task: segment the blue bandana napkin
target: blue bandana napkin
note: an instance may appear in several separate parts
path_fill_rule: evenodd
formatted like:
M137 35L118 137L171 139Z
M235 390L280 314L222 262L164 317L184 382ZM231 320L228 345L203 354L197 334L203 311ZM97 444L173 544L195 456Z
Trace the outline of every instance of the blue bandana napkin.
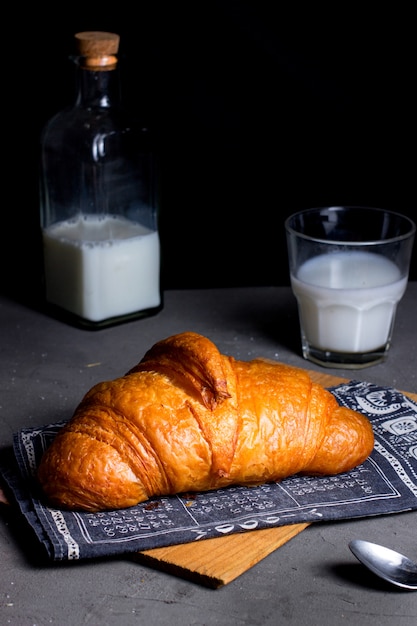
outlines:
M349 472L332 477L291 477L279 483L270 483L255 487L233 487L207 492L187 493L169 497L157 497L127 509L95 513L62 511L46 506L34 477L41 455L64 423L22 430L14 435L14 456L6 463L0 459L0 470L20 509L49 558L56 561L84 559L125 554L165 546L199 541L209 538L297 523L349 519L394 513L417 509L417 403L396 390L363 382L351 381L329 389L340 403L366 415L371 421L375 436L375 447L369 458L361 465Z

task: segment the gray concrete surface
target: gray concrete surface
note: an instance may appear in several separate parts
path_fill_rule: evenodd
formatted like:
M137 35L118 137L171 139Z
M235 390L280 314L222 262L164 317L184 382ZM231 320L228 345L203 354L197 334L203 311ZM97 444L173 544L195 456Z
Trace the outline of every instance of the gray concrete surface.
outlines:
M62 626L130 624L222 626L293 625L304 626L344 624L356 626L414 626L417 622L417 594L400 590L376 579L359 564L348 549L348 542L355 537L383 543L417 559L417 511L353 521L313 525L229 584L215 590L122 558L101 561L46 565L36 560L30 535L14 509L3 504L0 511L0 623L24 626L55 624ZM166 291L164 310L156 316L97 332L76 329L11 300L0 298L0 454L10 447L13 433L21 427L34 426L69 417L83 394L96 382L122 374L135 364L155 341L181 331L192 330L209 336L222 351L244 360L260 355L321 372L321 367L305 362L300 355L297 314L293 297L288 287L259 287L230 289ZM373 382L417 393L417 282L412 282L399 306L392 346L386 362L362 371L325 370L338 376Z

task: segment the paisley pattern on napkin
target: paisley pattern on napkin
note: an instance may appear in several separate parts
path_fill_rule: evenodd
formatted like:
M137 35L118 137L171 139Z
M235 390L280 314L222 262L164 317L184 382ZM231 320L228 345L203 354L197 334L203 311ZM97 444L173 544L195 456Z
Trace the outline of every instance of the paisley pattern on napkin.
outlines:
M375 447L370 457L361 465L350 472L330 477L291 477L279 483L270 483L255 487L234 487L203 493L190 493L151 499L146 502L127 509L95 513L61 511L45 505L34 478L35 471L44 450L63 424L49 425L43 428L24 429L14 435L14 463L0 469L13 493L19 508L51 560L84 559L121 554L170 545L199 541L209 538L296 523L338 520L380 515L417 509L417 403L395 389L379 387L370 383L352 381L331 388L339 403L363 413L371 420L375 435Z

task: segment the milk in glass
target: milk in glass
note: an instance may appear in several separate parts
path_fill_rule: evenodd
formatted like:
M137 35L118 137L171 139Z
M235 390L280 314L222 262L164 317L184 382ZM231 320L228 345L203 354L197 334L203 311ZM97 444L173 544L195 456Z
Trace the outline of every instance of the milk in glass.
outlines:
M344 353L367 353L384 347L390 337L397 304L406 290L407 277L403 277L395 264L381 255L362 251L347 251L320 255L306 261L299 269L296 276L291 275L291 284L298 303L302 329L308 344L324 351Z

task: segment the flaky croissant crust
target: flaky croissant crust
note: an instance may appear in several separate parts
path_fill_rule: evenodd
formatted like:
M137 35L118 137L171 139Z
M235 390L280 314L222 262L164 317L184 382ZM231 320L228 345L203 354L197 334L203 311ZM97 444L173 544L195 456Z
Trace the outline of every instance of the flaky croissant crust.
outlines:
M94 511L129 507L155 496L168 495L189 491L206 491L234 484L251 485L280 480L293 474L330 475L348 471L364 461L373 449L374 441L371 424L363 415L339 405L332 394L311 380L307 372L287 365L256 359L247 363L222 354L208 338L186 331L156 343L136 366L121 378L97 384L85 395L68 424L63 428L43 456L38 471L38 479L50 503L61 508Z

